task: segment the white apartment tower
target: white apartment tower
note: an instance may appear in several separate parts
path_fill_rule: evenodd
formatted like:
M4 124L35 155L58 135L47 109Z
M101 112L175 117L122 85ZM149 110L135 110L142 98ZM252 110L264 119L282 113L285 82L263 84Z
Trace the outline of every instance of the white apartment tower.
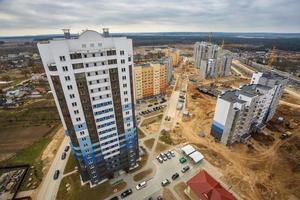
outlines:
M265 125L273 116L284 89L287 83L288 79L274 74L264 73L254 73L252 79L251 84L242 86L238 89L234 90L230 90L223 93L218 97L216 108L211 130L212 135L223 144L231 144L235 142L243 141L249 138L251 133L262 129Z
M135 116L132 73L133 67L133 57L132 40L125 37L110 37L107 29L104 29L103 34L91 30L87 30L83 32L77 37L72 38L68 30L65 30L65 38L52 40L38 43L38 47L47 76L60 116L66 135L70 137L70 145L83 182L89 182L93 185L99 183L101 180L114 177L121 170L127 171L136 166L136 161L139 157L138 148L138 142Z
M219 46L211 43L205 42L201 41L203 42L196 42L194 46L194 67L198 69L202 78L210 78L226 76L230 75L230 71L232 59L232 56L230 52L226 50L222 50Z

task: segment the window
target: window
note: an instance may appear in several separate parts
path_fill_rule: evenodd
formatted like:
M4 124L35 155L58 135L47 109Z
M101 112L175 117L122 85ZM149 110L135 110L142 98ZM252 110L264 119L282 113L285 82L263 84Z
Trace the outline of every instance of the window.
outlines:
M62 67L63 71L68 71L68 67L66 66L64 66Z
M73 107L77 106L77 104L78 103L74 102L72 104Z
M86 44L82 44L82 48L86 48Z
M127 95L129 93L126 91L124 91L124 95Z
M125 59L121 59L121 64L125 64Z
M75 69L79 69L84 68L83 63L75 63L77 64L72 64L72 68Z
M129 115L129 111L126 111L126 115Z
M82 128L83 127L81 123L79 126L78 124L78 128Z
M87 76L90 76L91 75L89 71L87 74Z
M79 117L77 118L76 119L77 122L81 121L81 118Z
M81 53L72 53L74 54L70 54L70 58L73 59L78 59L82 58L82 57Z
M123 84L123 88L126 88L127 86L127 84Z
M117 64L117 59L111 59L113 60L108 60L108 65Z
M60 57L60 61L65 61L65 59L66 61L65 56L60 56L59 59Z
M122 49L120 52L120 55L124 55L124 51Z
M73 89L72 85L68 85L67 88L68 90L72 90Z
M84 135L84 131L80 131L80 135Z
M126 80L126 76L122 76L122 80Z
M74 94L70 94L70 98L72 99L76 97L75 96Z
M107 56L117 55L116 54L116 50L111 50L107 51Z
M128 57L128 62L132 61L131 60L131 57Z
M70 76L65 76L65 80L68 81L70 81Z
M126 72L126 68L122 68L122 72Z
M124 101L127 102L128 102L128 98L125 98Z
M79 114L79 110L74 110L74 114Z
M95 54L93 52L92 57L95 57Z

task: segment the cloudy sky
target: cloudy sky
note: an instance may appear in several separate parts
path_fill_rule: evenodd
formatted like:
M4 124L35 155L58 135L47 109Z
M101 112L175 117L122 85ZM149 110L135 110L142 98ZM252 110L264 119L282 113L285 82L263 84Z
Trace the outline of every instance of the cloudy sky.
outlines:
M55 0L0 0L0 36L44 34L60 33L62 28L71 28L72 33L76 33L86 28L99 30L103 27L109 27L111 32L159 32L174 31L181 32L185 31L234 32L300 32L300 0L72 0L63 1Z

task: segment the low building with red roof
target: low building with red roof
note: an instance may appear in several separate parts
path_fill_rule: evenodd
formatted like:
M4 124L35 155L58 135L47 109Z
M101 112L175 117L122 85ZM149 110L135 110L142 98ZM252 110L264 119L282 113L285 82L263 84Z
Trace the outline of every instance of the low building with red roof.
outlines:
M223 186L206 172L206 171L202 170L196 175L190 179L187 183L187 187L185 191L185 192L189 197L192 200L236 200L236 199L232 194L222 187Z

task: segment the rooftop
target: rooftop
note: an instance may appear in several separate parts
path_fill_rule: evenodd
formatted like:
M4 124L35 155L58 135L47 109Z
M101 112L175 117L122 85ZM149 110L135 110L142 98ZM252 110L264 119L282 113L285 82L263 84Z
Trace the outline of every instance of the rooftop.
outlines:
M202 200L236 200L236 199L232 194L222 187L222 185L218 182L206 172L207 171L202 170L188 181L187 184L196 195Z

